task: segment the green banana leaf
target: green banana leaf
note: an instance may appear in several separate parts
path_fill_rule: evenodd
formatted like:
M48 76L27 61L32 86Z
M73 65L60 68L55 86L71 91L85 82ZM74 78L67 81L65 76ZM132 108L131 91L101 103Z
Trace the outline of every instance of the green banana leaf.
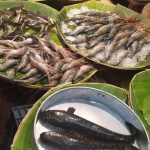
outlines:
M149 139L150 137L150 71L149 69L135 75L132 80L130 84L130 102L132 107L135 112L139 116L145 127L149 135Z
M50 90L42 97L37 101L28 113L21 123L16 134L12 144L11 146L11 150L28 150L32 148L33 140L32 142L33 136L33 128L34 120L36 113L38 109L42 103L48 96L57 91L61 89L68 88L66 87L80 86L91 87L95 88L100 89L107 92L112 94L113 95L117 97L121 100L125 102L126 102L127 98L127 91L124 89L107 84L99 83L81 83L79 84L74 84L62 85L58 87L54 88Z
M55 20L59 12L55 9L48 6L47 5L35 2L27 1L0 1L0 9L3 9L10 8L24 6L27 10L37 13L38 11L41 15L46 16L53 19L54 20Z
M53 8L50 7L44 4L39 3L31 1L6 1L4 2L0 1L0 9L3 9L17 7L23 6L24 7L28 10L36 13L40 13L40 14L49 18L53 22L57 17L59 12ZM4 73L1 73L0 76L3 80L6 80L11 83L14 83L21 86L30 88L39 89L49 89L49 87L48 85L44 85L40 83L38 83L34 85L29 85L20 83L13 80L11 80L7 79L4 75ZM55 27L51 30L51 32L50 39L54 41L57 44L61 46L65 46L64 45L60 40L58 36L58 34ZM88 73L86 75L80 82L83 82L87 80L97 72L97 71L95 68ZM16 73L15 79L21 78L23 75L22 73L18 72Z
M64 7L60 12L56 23L57 29L61 37L68 47L69 47L74 51L77 53L98 64L109 67L116 69L127 70L142 70L149 66L150 64L150 54L146 57L145 61L139 62L136 66L132 67L129 67L113 66L106 63L101 63L90 58L86 57L87 51L79 51L71 46L67 41L64 34L62 33L61 28L61 22L67 19L67 15L66 15L69 10L76 8L78 9L84 6L88 7L90 9L94 9L106 12L106 11L113 12L121 16L127 16L139 21L147 26L150 26L150 19L144 18L138 13L135 12L121 5L117 5L109 4L98 1L90 1L82 3L81 3Z

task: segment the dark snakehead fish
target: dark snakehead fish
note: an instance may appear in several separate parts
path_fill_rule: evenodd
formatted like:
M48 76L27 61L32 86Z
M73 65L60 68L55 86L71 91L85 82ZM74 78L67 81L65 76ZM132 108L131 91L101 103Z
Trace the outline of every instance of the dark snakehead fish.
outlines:
M118 133L115 132L98 125L85 119L74 114L69 112L70 111L58 110L47 110L49 111L44 111L39 113L39 118L43 123L47 123L57 127L60 127L66 130L70 130L69 129L79 132L86 134L84 135L86 136L91 136L96 139L104 141L116 142L120 142L129 143L133 142L137 133L137 130L132 124L128 123L127 124L129 128L132 133L131 135L125 135Z
M65 150L138 150L137 148L128 144L124 143L115 143L109 142L97 141L93 141L89 140L89 141L83 139L79 139L70 135L66 135L65 133L56 132L52 131L47 131L49 132L44 132L40 134L40 140L44 143L50 146L54 147L58 149Z

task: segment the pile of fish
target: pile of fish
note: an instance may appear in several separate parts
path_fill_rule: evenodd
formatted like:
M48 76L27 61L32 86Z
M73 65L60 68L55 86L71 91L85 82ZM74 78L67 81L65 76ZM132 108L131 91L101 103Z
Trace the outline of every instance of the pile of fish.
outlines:
M49 18L42 16L39 13L37 14L25 9L24 7L16 7L14 8L10 8L2 10L0 10L0 39L6 39L13 40L14 38L17 39L22 39L22 38L32 34L37 35L39 36L37 37L43 37L49 32L52 25L52 23Z
M125 135L118 133L115 132L100 126L81 117L74 114L75 109L73 107L69 107L67 111L61 110L53 110L41 111L39 114L39 118L41 122L41 123L54 126L53 130L46 132L42 132L40 135L40 141L48 146L48 145L57 149L66 150L119 150L136 150L139 149L133 146L133 142L134 142L138 132L136 128L131 124L130 123L126 123L132 132L131 135Z
M38 83L45 84L51 87L68 82L77 82L84 78L84 77L89 71L93 70L93 67L86 62L83 58L77 58L77 56L73 53L56 44L48 38L47 40L43 38L33 37L31 37L19 42L18 42L11 40L0 40L0 54L1 60L0 71L3 75L4 76L9 79L14 79L19 82L21 83L30 84L34 84L38 82Z
M46 85L47 86L52 87L68 82L77 82L83 79L85 76L87 74L95 68L90 65L82 58L78 58L75 54L64 48L58 45L49 38L52 33L53 25L49 19L38 14L29 11L22 7L17 8L11 8L3 10L0 10L0 27L1 25L0 32L0 75L10 80L14 80L19 83L26 84Z
M64 34L66 38L68 43L74 48L80 51L80 53L89 58L97 62L109 64L115 66L134 66L140 61L144 61L145 57L150 53L149 45L150 47L150 40L148 37L149 32L139 21L133 20L129 18L121 17L114 13L102 12L95 10L90 10L82 11L75 9L74 14L72 10L66 14L68 18L63 21L62 20L61 29ZM146 47L146 50L143 48Z

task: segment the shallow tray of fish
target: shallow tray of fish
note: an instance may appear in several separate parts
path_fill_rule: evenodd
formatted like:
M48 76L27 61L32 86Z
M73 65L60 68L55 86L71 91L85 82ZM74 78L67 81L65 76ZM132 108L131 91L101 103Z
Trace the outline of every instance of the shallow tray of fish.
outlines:
M73 50L77 52L83 56L99 64L102 64L111 67L121 69L139 69L148 65L147 62L150 55L150 33L147 26L141 22L142 18L138 19L131 17L119 15L119 13L114 11L117 6L108 4L104 4L99 2L87 2L63 8L60 13L57 22L58 30L66 44ZM110 12L108 7L111 7ZM106 6L106 10L104 9Z
M94 88L84 87L70 87L56 92L47 98L40 107L36 115L34 122L34 130L33 135L35 143L34 145L34 149L46 150L51 149L81 149L81 150L85 149L89 150L100 149L110 149L135 150L140 149L144 150L148 150L148 137L145 129L143 125L139 119L133 111L124 103L117 98L103 91Z
M10 81L15 81L15 83L25 86L28 86L38 88L42 86L46 88L53 87L67 82L76 83L86 79L93 75L97 71L89 63L82 58L78 58L77 55L64 48L63 47L57 36L57 33L53 23L54 18L56 18L57 11L49 7L45 11L48 13L46 14L32 11L32 6L35 4L35 8L37 3L22 3L18 7L17 3L13 3L15 7L9 8L5 6L12 3L4 3L6 2L2 3L6 8L1 10L0 17L1 26L0 33L0 77Z

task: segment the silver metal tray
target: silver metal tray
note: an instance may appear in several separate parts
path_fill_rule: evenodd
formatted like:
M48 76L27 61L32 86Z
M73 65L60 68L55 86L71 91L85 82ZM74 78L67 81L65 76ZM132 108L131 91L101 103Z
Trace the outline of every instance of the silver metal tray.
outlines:
M39 111L50 110L56 109L57 110L67 110L69 106L70 107L74 107L76 109L75 114L93 122L104 127L119 133L126 134L130 134L129 130L128 129L125 124L125 122L127 122L131 123L138 129L139 133L135 143L133 144L138 147L139 147L140 150L148 150L148 136L143 125L135 113L123 102L114 96L105 92L104 91L93 88L85 87L73 87L71 88L67 88L54 93L47 98L40 107L36 115L34 122L34 136L33 134L36 149L43 150L53 149L41 143L39 139L40 133L50 130L52 130L53 126L46 126L41 123L38 118L38 115Z

